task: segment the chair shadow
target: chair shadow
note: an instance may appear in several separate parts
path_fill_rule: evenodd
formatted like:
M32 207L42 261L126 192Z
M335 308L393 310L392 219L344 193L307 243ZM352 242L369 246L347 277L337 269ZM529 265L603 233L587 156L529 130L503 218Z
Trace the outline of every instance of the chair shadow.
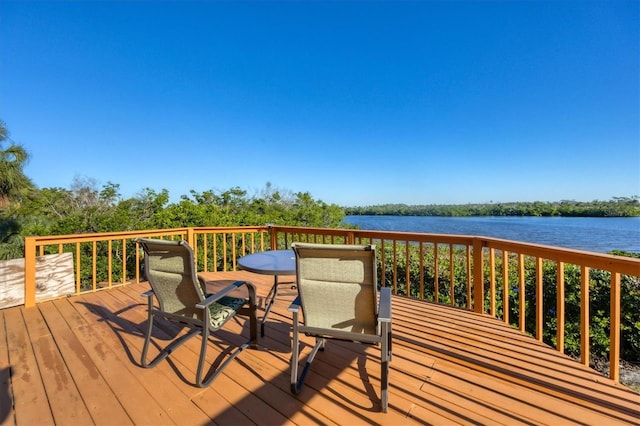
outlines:
M130 349L128 344L121 333L144 338L144 329L141 329L142 325L123 318L119 315L129 310L147 306L143 303L133 304L114 312L103 306L88 302L82 301L75 302L85 307L88 311L92 313L98 318L98 322L104 322L109 326L116 336L130 361L134 364L140 366L140 362L136 361Z
M139 357L134 356L134 352L122 334L140 337L141 343L135 352L141 352L142 344L146 336L148 318L138 324L121 316L126 312L133 309L146 309L147 303L133 304L113 312L104 306L82 301L78 302L97 317L99 322L105 322L111 329L119 341L130 362L139 367L144 368ZM170 322L161 318L155 318L150 344L160 351L167 346L158 342L169 344L185 336L179 336L188 326ZM237 340L238 335L224 330L220 330L210 336L209 345L214 344L219 348L220 352L217 357L213 360L204 376L205 380L220 366L231 352L238 346L234 343L229 343ZM178 377L187 384L195 385L194 381L187 378L176 363L168 356L165 360ZM249 327L248 322L242 328ZM232 320L240 321L237 317ZM194 337L200 335L194 333Z
M381 402L379 391L370 381L366 366L368 362L378 362L375 366L380 366L380 355L379 346L368 344L327 339L327 350L319 352L312 364L305 382L310 380L314 382L312 387L305 385L298 395L290 394L292 398L296 398L302 402L306 402L314 397L318 389L323 389L332 394L345 408L356 413L356 409L371 412L380 412ZM284 333L289 334L292 326L291 318L283 318L281 308L276 312L272 311L268 325L268 330L261 342L261 348L275 354L288 354L287 363L291 364L291 342L287 341L286 348L281 340L271 340L269 329L273 334ZM371 406L359 404L331 388L330 384L339 373L350 368L355 359L358 369L357 373L364 385L353 390L364 395L371 401ZM273 378L270 382L280 384L288 394L290 390L290 367ZM287 280L278 283L285 289L278 296L297 296L296 280ZM313 343L301 340L300 359L300 370L304 365L307 358L313 347ZM245 364L245 368L258 378L263 379L259 372L244 361L239 361ZM217 280L216 286L225 286L231 284L233 280ZM337 373L324 376L320 370L328 367ZM368 353L367 349L375 346L377 353ZM326 364L322 367L318 368L318 364ZM213 281L207 281L209 291L209 285ZM345 358L344 353L350 354ZM265 340L270 342L266 345Z
M375 363L375 368L380 368L380 353L373 354L368 353L367 349L373 347L379 352L378 346L370 344L332 340L326 340L325 350L320 350L312 363L300 393L295 396L305 403L316 395L316 389L322 389L331 393L334 397L333 403L341 404L343 408L353 411L359 409L369 412L380 412L382 402L380 396L379 389L372 384L367 369L367 363ZM341 372L350 369L354 359L356 363L358 376L362 383L363 387L353 387L354 392L365 394L372 405L364 405L351 399L329 386ZM301 342L299 368L303 367L314 344ZM323 367L318 366L322 363L336 371L335 374L325 375L319 372ZM284 374L289 382L290 376L288 369ZM353 386L349 383L343 383L347 386ZM339 356L346 353L350 356ZM371 420L364 416L363 419Z
M263 368L256 364L253 357L240 355L233 362L240 366L247 372L263 383L263 389L271 389L273 385L301 405L306 405L317 396L318 390L324 390L333 403L366 422L370 420L367 416L367 412L375 413L380 410L381 401L377 389L371 382L366 367L376 368L379 354L367 350L372 346L348 342L328 341L324 353L319 353L311 367L302 391L296 396L289 391L290 375L290 368L284 368L273 377L265 379ZM97 317L97 321L106 323L114 333L131 363L142 368L139 359L147 327L146 303L134 303L117 310L112 310L107 307L85 301L77 301ZM277 319L277 315L270 324L271 333L260 340L257 348L247 348L245 352L263 351L290 364L291 349L289 340L284 338L284 334L288 334L291 323L285 318ZM238 334L222 330L213 335L219 337L209 341L219 352L211 363L207 363L205 379L221 364L237 342L245 338ZM154 327L151 343L160 351L162 342L168 343L185 328L160 319L154 322ZM349 381L343 381L341 385L361 394L363 399L355 401L344 395L342 391L334 386L336 377L342 372L354 368L354 359L362 386L356 385ZM184 366L172 360L170 355L165 361L179 380L195 387L194 380ZM143 320L137 321L126 318L128 312L139 308L146 312ZM307 342L301 339L301 363L305 362L312 346L311 341ZM289 417L296 415L296 404L285 404L282 414ZM243 335L247 333L249 325L244 316L231 320L236 321L243 326ZM134 343L129 336L139 337L139 344ZM268 362L268 358L262 358L262 362ZM321 417L318 422L324 421Z
M12 412L13 402L10 392L9 384L12 373L12 367L9 366L0 370L0 380L2 387L0 390L0 424L4 424L7 420Z

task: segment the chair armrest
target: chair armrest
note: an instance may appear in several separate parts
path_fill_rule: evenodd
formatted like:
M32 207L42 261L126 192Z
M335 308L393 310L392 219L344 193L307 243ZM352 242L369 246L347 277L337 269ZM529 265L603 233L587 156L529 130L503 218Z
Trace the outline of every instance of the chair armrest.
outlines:
M388 287L382 287L380 290L380 298L379 305L378 322L391 322L391 289Z
M300 308L300 298L298 295L293 302L292 302L288 308L288 311L296 313L299 312Z
M148 298L154 295L155 294L153 290L152 289L142 293L141 295L142 297L146 297Z
M241 286L246 285L249 290L250 299L255 305L255 287L251 283L244 281L237 281L222 290L213 294L209 295L205 300L195 306L198 308L204 309L213 303L219 300L223 297L236 290Z

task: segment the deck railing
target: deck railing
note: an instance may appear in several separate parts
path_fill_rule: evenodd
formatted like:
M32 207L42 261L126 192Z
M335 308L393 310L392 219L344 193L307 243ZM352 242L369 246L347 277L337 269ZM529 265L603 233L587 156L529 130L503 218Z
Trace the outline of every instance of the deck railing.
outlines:
M296 241L327 243L372 243L378 245L379 283L392 288L395 294L449 305L497 317L542 341L549 324L555 325L555 337L546 342L565 352L565 338L568 333L578 334L580 361L587 366L590 362L590 332L595 316L591 311L590 282L605 276L609 283L609 300L607 312L597 312L598 321L609 321L609 375L615 382L619 380L621 322L624 314L621 308L621 282L628 279L640 292L640 259L477 236L450 235L362 230L268 226L250 227L208 227L37 237L26 237L25 242L25 306L33 306L36 302L36 255L71 252L74 258L75 293L79 294L140 281L142 254L133 239L141 238L185 239L193 247L199 271L236 271L238 257L259 251L288 248ZM567 330L565 326L568 300L579 300L579 312L570 314L579 316L579 330Z

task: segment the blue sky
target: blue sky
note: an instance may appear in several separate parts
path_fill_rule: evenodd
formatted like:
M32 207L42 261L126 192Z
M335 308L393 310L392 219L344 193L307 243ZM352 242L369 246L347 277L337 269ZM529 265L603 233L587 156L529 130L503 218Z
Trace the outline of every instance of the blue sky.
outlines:
M168 189L173 200L191 191L222 190L239 187L254 195L270 184L283 191L308 192L316 199L348 207L390 203L423 204L453 204L518 201L599 200L640 194L640 140L639 1L630 1L328 1L195 1L100 1L41 2L1 0L0 5L0 115L14 139L33 155L25 171L38 187L70 187L75 177L94 179L100 187L108 182L118 183L125 199L145 189Z

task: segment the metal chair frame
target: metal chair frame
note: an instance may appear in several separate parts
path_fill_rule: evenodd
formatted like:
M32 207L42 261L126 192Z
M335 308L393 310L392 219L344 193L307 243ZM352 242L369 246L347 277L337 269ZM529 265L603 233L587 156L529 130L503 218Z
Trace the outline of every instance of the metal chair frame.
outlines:
M380 345L381 353L381 411L387 412L388 402L389 365L392 357L391 342L392 333L391 326L391 289L382 287L379 292L379 302L371 302L376 303L373 321L377 324L375 333L369 333L330 327L315 327L309 325L310 319L305 311L303 298L301 293L291 304L288 309L293 315L291 373L291 392L297 394L302 390L305 379L313 361L319 350L324 350L326 339L334 339L355 342ZM316 276L309 283L305 282L305 270L300 258L316 256L335 260L338 266L342 256L347 258L352 254L357 253L360 258L364 252L364 268L372 268L367 272L373 281L367 284L373 286L373 297L377 300L377 276L374 245L359 246L353 245L339 245L300 243L295 243L291 245L296 255L296 270L298 290L304 291L304 285L314 285L322 282L322 277ZM298 375L298 367L300 355L300 333L315 337L316 342L308 357L300 375ZM302 311L305 323L301 324L299 316ZM332 302L327 299L327 305Z
M237 357L243 350L257 342L257 320L256 291L254 285L245 281L238 281L213 294L205 294L206 281L196 274L193 251L186 241L171 241L155 239L135 239L145 252L145 272L152 288L141 295L147 298L148 310L148 324L141 356L141 365L146 368L153 367L166 358L175 350L193 337L201 334L202 338L195 381L196 386L205 387L211 384L231 361ZM230 352L225 361L218 365L214 364L205 377L204 368L210 335L221 329L235 314L248 315L250 339ZM173 341L161 350L150 362L146 359L153 331L155 317L190 327L189 331ZM228 296L240 287L246 287L249 296L245 299ZM174 300L162 286L181 288L173 294L178 299L178 291L183 300ZM186 302L178 311L169 307ZM212 312L221 313L221 317L216 319L212 318ZM154 300L158 301L158 308L154 304ZM178 266L181 259L183 267ZM165 268L160 271L154 268Z

